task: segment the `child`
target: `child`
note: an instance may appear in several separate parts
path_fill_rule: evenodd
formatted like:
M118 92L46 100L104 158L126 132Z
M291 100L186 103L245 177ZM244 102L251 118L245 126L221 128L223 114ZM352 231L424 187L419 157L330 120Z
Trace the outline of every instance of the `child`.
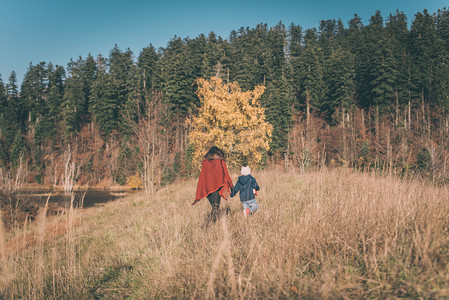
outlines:
M243 166L241 169L241 176L239 176L238 180L231 193L231 197L235 196L240 191L240 200L242 203L244 208L243 212L246 218L250 213L254 213L259 207L255 199L255 193L260 189L255 178L250 175L250 170L249 166Z

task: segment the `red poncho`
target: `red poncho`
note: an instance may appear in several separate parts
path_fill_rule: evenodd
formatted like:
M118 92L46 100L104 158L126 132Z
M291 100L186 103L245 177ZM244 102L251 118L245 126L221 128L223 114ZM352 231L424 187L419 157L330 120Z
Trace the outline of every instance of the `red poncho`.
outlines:
M206 159L202 161L202 168L199 176L196 193L195 200L192 204L193 205L200 200L206 197L211 193L216 191L221 188L222 188L219 192L220 196L226 199L228 198L232 189L233 185L232 181L228 172L225 161L221 159Z

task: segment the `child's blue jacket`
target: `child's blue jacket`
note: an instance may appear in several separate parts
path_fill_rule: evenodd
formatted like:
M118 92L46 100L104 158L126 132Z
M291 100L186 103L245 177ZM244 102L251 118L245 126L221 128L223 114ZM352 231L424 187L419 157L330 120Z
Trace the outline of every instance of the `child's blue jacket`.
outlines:
M255 178L250 175L246 175L244 176L240 176L230 195L231 197L235 196L240 190L240 201L242 202L255 199L254 192L253 194L253 189L257 190L256 191L260 190L260 189Z

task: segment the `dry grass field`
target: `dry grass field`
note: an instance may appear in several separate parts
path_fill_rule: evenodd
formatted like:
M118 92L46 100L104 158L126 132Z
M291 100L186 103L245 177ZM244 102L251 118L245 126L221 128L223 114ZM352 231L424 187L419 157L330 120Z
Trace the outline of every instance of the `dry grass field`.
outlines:
M36 224L26 226L21 232L7 232L0 227L0 299L124 299L194 298L199 299L259 299L298 298L305 299L414 298L446 298L449 294L449 188L435 187L419 181L334 170L299 173L271 170L253 173L262 189L257 199L261 209L254 215L245 219L238 196L222 204L224 209L221 219L215 223L206 223L210 207L206 199L193 206L189 206L195 195L196 179L180 181L161 190L153 197L137 194L97 208L86 210L71 210L58 217L46 218L43 211ZM34 235L32 244L20 237Z

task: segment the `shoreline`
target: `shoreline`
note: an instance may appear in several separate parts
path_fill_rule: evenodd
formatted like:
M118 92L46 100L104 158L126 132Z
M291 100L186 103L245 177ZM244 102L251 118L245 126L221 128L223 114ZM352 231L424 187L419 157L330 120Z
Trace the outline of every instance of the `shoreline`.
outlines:
M135 190L127 185L123 185L99 186L75 185L72 190L74 192L104 191L123 192L129 192ZM60 193L65 191L63 186L55 186L57 187L46 185L42 185L31 183L33 184L24 184L19 190L19 192L33 192L37 191L42 192L56 192Z

